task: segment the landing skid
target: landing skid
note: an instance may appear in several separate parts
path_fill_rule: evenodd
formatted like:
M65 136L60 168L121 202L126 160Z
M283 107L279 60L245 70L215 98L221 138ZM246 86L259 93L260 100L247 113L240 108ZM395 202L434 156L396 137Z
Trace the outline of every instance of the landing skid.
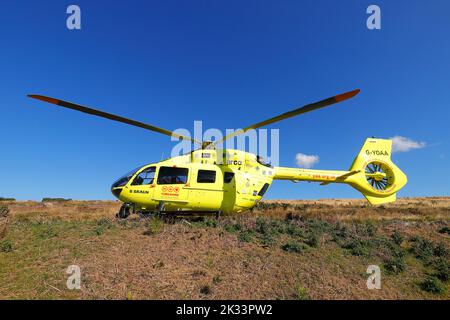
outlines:
M124 203L121 207L118 214L116 216L120 219L127 219L131 213L135 213L139 215L140 218L147 218L155 216L163 219L167 219L172 220L177 217L198 217L213 216L217 219L219 219L221 215L221 211L190 210L164 210L164 203L159 204L155 211L141 211L135 210L134 206L128 203Z
M159 215L163 217L165 216L170 217L185 217L190 216L188 217L195 216L214 216L218 219L219 217L220 219L221 211L200 211L190 210L188 211L163 211L159 212Z
M217 219L219 219L221 215L222 211L201 211L191 210L187 211L153 211L141 212L137 212L141 218L148 218L154 216L156 216L163 219L173 219L179 217L200 217L213 216Z

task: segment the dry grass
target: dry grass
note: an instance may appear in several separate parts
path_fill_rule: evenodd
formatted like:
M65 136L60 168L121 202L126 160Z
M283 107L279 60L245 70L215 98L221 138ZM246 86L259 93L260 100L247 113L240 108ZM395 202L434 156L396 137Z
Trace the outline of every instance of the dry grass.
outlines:
M121 203L110 201L71 201L58 203L16 202L5 203L10 207L10 223L3 239L10 250L0 251L0 298L7 299L67 298L72 299L341 299L450 299L449 284L445 283L443 293L435 294L422 290L420 284L427 275L434 272L433 266L416 257L411 251L414 236L449 247L450 235L438 231L450 226L450 198L400 199L397 203L381 207L369 207L362 200L266 201L258 209L245 214L222 218L219 223L213 220L198 222L181 220L169 225L155 220L144 220L134 217L126 221L117 221L114 217ZM381 290L367 290L365 270L370 263L384 266L387 254L384 247L373 249L369 243L387 242L395 231L404 237L400 247L406 254L404 258L405 270L397 274L383 270ZM72 264L80 265L82 274L82 289L71 291L66 288L66 268ZM354 248L332 238L342 225L351 231L350 241L354 237L365 246ZM287 242L300 252L291 252L281 249ZM275 230L282 227L293 227L294 234ZM261 220L267 229L261 230Z
M8 205L11 212L10 214L18 218L24 217L31 218L39 218L50 219L48 218L56 219L84 221L88 220L90 221L105 217L112 218L119 210L121 203L117 201L77 201L56 202L41 202L29 201L3 202L1 203Z
M264 201L263 204L279 206L273 210L254 210L255 215L261 213L275 217L283 217L286 213L286 211L291 212L301 211L303 215L324 219L328 219L346 221L365 221L370 220L374 221L389 220L416 221L429 220L447 220L450 216L450 197L424 197L422 198L400 198L394 203L378 206L371 206L366 200L346 199L299 200L276 200ZM288 207L286 209L282 208L283 205Z

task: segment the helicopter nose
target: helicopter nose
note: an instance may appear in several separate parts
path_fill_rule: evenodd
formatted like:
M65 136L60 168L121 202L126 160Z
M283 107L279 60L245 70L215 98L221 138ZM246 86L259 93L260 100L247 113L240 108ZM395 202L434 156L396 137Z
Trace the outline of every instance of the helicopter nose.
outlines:
M111 188L111 191L114 196L119 199L120 199L119 197L121 193L123 188Z

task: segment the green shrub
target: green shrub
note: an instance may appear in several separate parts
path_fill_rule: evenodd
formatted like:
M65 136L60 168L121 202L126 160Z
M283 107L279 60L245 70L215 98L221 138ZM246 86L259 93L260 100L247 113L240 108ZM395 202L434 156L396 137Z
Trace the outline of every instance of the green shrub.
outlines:
M244 230L240 232L238 236L238 240L242 242L249 242L253 239L254 235L254 232L251 230Z
M263 246L267 246L268 247L274 245L276 241L275 240L274 236L271 234L264 234L260 236L260 240Z
M449 251L445 244L441 242L435 246L434 251L434 255L438 257L442 257L444 258L449 256Z
M306 289L303 287L299 285L297 288L296 293L296 298L299 300L309 300L310 298L310 297Z
M269 229L270 227L270 232L282 234L287 233L287 226L285 222L281 220L276 219L272 219L268 221Z
M387 259L384 264L385 269L390 273L394 274L398 274L402 272L406 269L406 265L404 259L399 257L392 257L388 259Z
M8 216L10 210L9 210L8 206L4 205L0 205L0 217L5 218Z
M264 238L268 239L270 238L274 238L279 235L284 234L299 233L299 229L294 225L289 222L276 219L266 219L259 216L256 220L256 226L255 231L260 234Z
M241 230L242 230L242 228L241 224L232 222L224 225L224 230L231 233L235 233Z
M440 233L444 234L445 233L450 235L450 227L446 226L442 228L439 230L439 234Z
M287 224L283 221L272 219L267 219L259 216L256 220L256 225L255 232L257 233L260 240L263 246L273 246L276 242L276 237L283 233L287 232Z
M449 281L450 277L450 264L448 260L444 258L438 258L433 264L433 266L436 271L435 276L440 280L445 282Z
M47 239L56 237L58 234L57 232L52 225L40 224L39 225L35 227L37 237L43 239Z
M353 236L350 230L347 225L338 222L332 231L332 235L333 241L342 246L349 239Z
M104 227L100 226L96 226L94 230L94 233L98 236L102 235L104 232Z
M360 239L352 239L344 244L343 247L344 248L350 251L351 254L357 256L370 256L371 252L371 245L369 241L367 241Z
M390 249L391 255L398 258L404 258L406 256L407 252L406 250L399 246L393 245Z
M318 247L320 243L320 236L319 232L312 232L307 235L306 244L307 244L312 247Z
M105 230L113 228L113 225L109 219L105 218L100 218L102 219L97 220L96 225L94 229L94 234L98 236L104 234Z
M315 233L320 233L318 234L330 232L333 228L333 226L329 223L325 221L316 219L310 219L306 221L306 227L310 232Z
M371 221L369 221L363 224L358 224L356 229L357 229L358 236L359 235L367 237L373 237L376 235L377 231L377 226Z
M286 225L285 232L290 235L293 236L299 237L303 237L304 235L304 233L302 229L296 225L292 223L286 223Z
M376 248L378 253L382 256L386 256L386 255L393 258L404 258L407 252L399 245L397 241L391 238L391 239L380 237L381 238L376 238L372 240Z
M204 218L202 222L202 224L206 227L216 228L218 225L218 220L214 218Z
M396 230L391 236L392 241L397 245L401 245L404 240L404 237Z
M434 255L434 246L432 242L427 240L420 237L416 237L411 239L413 243L411 249L411 250L416 257L424 262L428 263L433 255Z
M108 219L106 218L102 218L100 219L95 223L99 226L103 227L107 229L111 229L113 226L112 222Z
M11 241L9 240L4 240L0 242L0 251L6 253L11 252L13 251L13 247Z
M146 226L147 230L144 233L144 235L154 235L160 233L164 228L164 221L157 217L153 217L146 222Z
M256 231L261 234L272 234L273 232L270 227L265 218L259 217L256 220Z
M14 198L0 197L0 201L16 201L16 199Z
M304 245L295 241L291 241L281 246L282 250L289 252L302 253L305 249Z
M420 285L422 290L433 293L437 294L441 294L444 293L445 289L442 283L439 279L434 276L427 276L424 280Z

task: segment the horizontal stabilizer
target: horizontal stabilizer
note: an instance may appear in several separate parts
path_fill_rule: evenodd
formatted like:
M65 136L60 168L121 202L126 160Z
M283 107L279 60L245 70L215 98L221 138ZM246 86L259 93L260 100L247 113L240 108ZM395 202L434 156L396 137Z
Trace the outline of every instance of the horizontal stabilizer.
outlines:
M385 197L370 196L365 194L364 195L371 205L379 205L387 203L394 202L396 199L396 193L393 194L389 196Z

